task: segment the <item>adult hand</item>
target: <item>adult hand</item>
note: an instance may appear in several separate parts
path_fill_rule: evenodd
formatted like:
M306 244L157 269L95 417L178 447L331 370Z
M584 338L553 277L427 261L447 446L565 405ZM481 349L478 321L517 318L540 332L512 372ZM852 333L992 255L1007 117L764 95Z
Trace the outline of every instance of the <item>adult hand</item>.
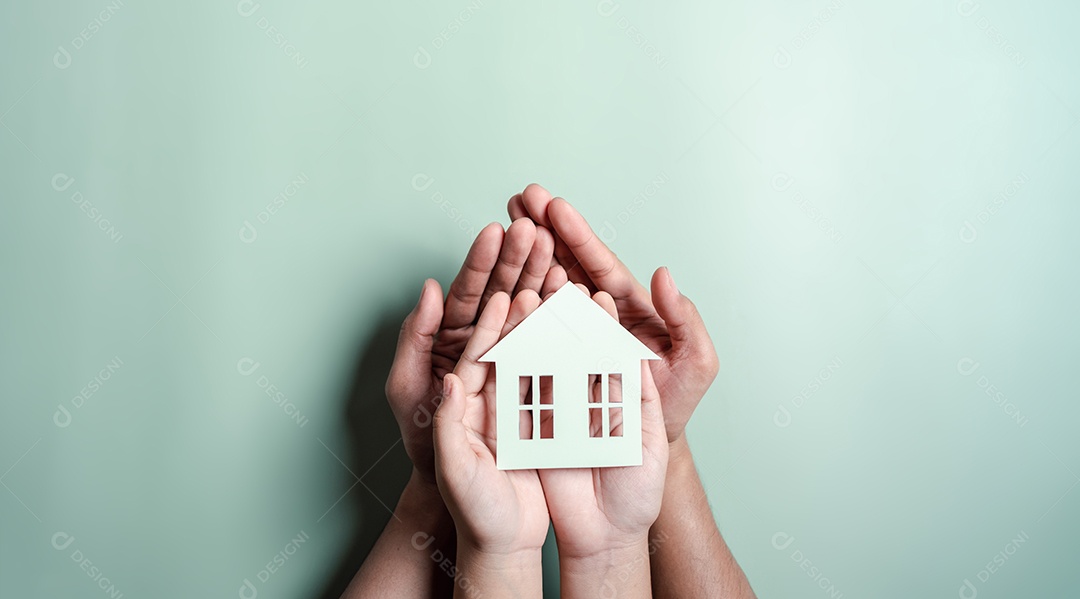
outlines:
M613 298L622 325L660 356L661 361L651 361L651 371L662 401L668 440L673 443L682 437L686 423L718 372L718 358L704 323L694 304L679 292L667 267L658 269L651 279L651 294L633 276L627 268L595 234L582 216L565 199L555 198L541 186L532 183L522 193L512 197L507 208L512 219L530 218L539 226L538 231L549 230L554 234L554 256L556 264L551 270L565 270L565 276L589 289L606 291Z
M538 291L543 288L551 264L554 240L549 231L536 227L530 219L518 219L504 232L500 224L492 223L481 231L472 245L458 274L451 284L445 302L439 283L430 279L425 282L418 303L402 325L395 357L385 388L388 401L401 430L404 446L414 465L417 478L431 488L435 486L434 456L430 423L442 391L444 375L453 371L467 342L473 334L478 316L490 298L498 292L510 293L517 289Z

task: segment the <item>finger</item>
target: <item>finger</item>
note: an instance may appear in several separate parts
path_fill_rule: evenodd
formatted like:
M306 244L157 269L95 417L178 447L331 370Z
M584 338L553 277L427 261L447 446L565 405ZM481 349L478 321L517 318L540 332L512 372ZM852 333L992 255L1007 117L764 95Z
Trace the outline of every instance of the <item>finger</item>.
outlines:
M554 231L548 211L553 199L549 191L534 182L527 187L522 193L522 203L525 207L530 217L538 225ZM558 234L554 234L554 249L553 254L557 263L563 266L566 271L574 271L571 279L592 287L592 283L581 269L573 270L579 262L571 250Z
M561 265L555 265L549 269L548 273L541 287L540 295L546 300L552 294L562 288L568 281L566 273Z
M554 237L548 229L537 226L535 240L529 255L521 272L517 287L517 292L527 289L539 292L551 267L554 247Z
M396 412L400 410L411 411L414 406L408 404L426 400L430 390L432 372L431 353L435 335L443 316L442 293L438 283L432 279L427 279L424 284L417 305L406 318L400 331L394 361L386 383L385 390L391 406Z
M541 303L539 295L534 290L525 290L518 294L512 302L504 325L501 332L500 339L510 332L536 309Z
M530 217L522 199L522 194L518 193L511 197L508 203L507 209L511 222L521 218Z
M543 187L535 183L530 183L520 195L522 204L530 217L537 225L550 228L551 224L548 218L547 213L548 206L552 200L552 195Z
M567 201L557 197L548 207L548 216L551 220L557 234L566 244L573 254L580 267L598 289L609 292L618 304L626 303L636 311L645 310L649 313L653 311L646 290L633 276L627 268L615 255L594 233L583 217ZM576 280L573 268L568 268L568 275L572 280Z
M491 223L480 232L471 247L458 274L449 287L442 327L450 330L471 325L477 319L480 303L492 272L497 262L504 237L502 227L497 223Z
M583 293L587 296L591 297L591 293L589 289L585 284L581 283L575 283L575 286Z
M679 292L668 268L662 267L655 272L651 280L652 296L658 314L663 320L672 344L671 353L676 356L686 356L698 375L705 374L711 380L716 374L719 367L715 349L702 318L693 302Z
M668 440L663 413L661 399L653 378L650 366L646 362L642 362L641 369L641 407L643 440L646 445L658 446L667 444Z
M512 293L517 283L530 252L533 247L536 236L536 226L530 219L524 218L515 221L507 228L497 262L492 272L478 309L482 312L491 296L498 292Z
M482 313L454 371L462 381L466 393L477 393L484 385L490 364L485 362L478 362L479 358L498 342L508 315L510 300L508 294L499 291L490 300Z
M462 468L476 462L476 454L471 450L465 421L466 409L466 400L463 383L452 373L445 376L443 382L443 399L435 413L433 434L437 476L441 478L448 476L461 480L463 476Z
M593 300L598 304L617 321L618 319L618 313L616 305L611 295L604 291L600 291L593 295Z

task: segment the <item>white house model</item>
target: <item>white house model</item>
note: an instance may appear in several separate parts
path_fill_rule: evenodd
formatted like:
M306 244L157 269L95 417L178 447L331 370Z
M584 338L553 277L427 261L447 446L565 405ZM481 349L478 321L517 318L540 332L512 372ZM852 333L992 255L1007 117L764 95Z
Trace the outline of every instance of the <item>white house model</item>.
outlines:
M502 469L601 467L640 465L642 461L641 422L641 360L660 359L574 284L567 283L534 311L479 360L495 363L496 378L497 466Z

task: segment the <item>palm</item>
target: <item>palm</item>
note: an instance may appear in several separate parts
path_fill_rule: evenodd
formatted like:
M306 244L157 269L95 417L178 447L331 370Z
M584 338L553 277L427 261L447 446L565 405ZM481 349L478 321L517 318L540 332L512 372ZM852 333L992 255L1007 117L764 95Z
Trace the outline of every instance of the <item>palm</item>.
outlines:
M495 372L491 363L479 362L479 358L539 304L539 297L534 291L526 290L518 295L511 306L507 294L496 294L482 313L452 373L445 377L455 388L443 399L435 432L439 484L456 523L478 544L494 551L519 549L523 547L539 548L546 537L549 519L542 486L536 470L499 470L496 464Z
M470 504L467 513L478 517L467 525L477 533L479 540L490 546L505 545L522 538L537 539L540 544L546 535L549 519L540 480L535 470L497 470L495 455L495 381L493 370L489 368L490 373L481 391L467 398L464 422L470 448L476 457L476 466L468 486L469 494L462 499Z
M572 556L589 555L605 548L612 536L635 530L647 529L656 518L659 511L659 502L642 501L642 498L660 497L662 493L666 461L666 455L662 461L646 448L642 467L632 467L580 469L556 469L540 471L540 479L546 492L548 508L560 542L560 550Z

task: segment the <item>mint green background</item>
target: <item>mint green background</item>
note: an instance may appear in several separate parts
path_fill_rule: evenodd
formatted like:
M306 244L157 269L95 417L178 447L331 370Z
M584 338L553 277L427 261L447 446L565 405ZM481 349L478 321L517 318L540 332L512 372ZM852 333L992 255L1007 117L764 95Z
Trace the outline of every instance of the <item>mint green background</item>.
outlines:
M701 3L697 6L463 4L435 9L416 3L306 3L303 8L265 0L246 18L233 2L4 4L0 26L0 157L3 165L0 468L0 591L3 597L100 597L104 594L69 556L77 548L127 597L231 597L301 530L311 538L259 591L259 597L316 597L335 573L357 527L377 525L388 517L349 472L372 477L402 452L392 431L352 453L343 415L361 349L411 305L426 275L448 283L479 226L505 217L505 199L535 179L576 204L642 281L659 265L669 265L684 292L697 301L718 347L723 369L688 431L718 523L761 597L830 597L793 557L805 556L843 597L955 597L967 578L981 598L1070 595L1078 585L1080 446L1076 441L1077 256L1080 54L1072 3L843 2ZM245 356L310 420L300 428L236 365ZM59 428L53 415L117 356L124 364ZM1021 533L1028 540L985 582L977 574ZM77 191L122 235L115 242L70 198ZM257 214L297 178L307 180L265 224ZM260 27L260 19L280 30L304 60L301 68ZM76 49L71 42L107 7L120 8ZM1021 414L1022 426L985 392L990 386ZM76 537L64 552L49 542L57 531ZM247 220L258 228L253 244L237 234ZM70 67L53 65L59 45L72 55ZM52 186L57 174L75 179L63 192ZM773 548L777 532L795 537L784 549ZM431 57L426 69L415 66L418 47Z

